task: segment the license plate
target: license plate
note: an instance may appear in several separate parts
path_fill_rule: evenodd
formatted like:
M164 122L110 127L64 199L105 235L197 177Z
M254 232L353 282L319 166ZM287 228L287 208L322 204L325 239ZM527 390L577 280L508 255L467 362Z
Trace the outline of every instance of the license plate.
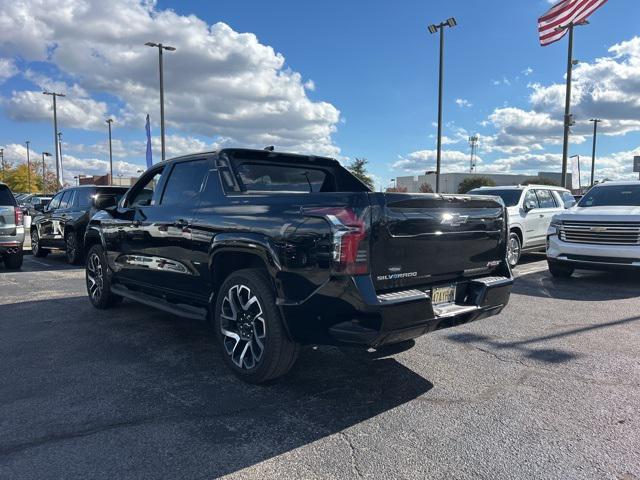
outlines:
M435 305L446 303L454 303L455 301L456 285L448 285L450 286L436 287L432 288L432 294L431 298L432 300L432 304Z

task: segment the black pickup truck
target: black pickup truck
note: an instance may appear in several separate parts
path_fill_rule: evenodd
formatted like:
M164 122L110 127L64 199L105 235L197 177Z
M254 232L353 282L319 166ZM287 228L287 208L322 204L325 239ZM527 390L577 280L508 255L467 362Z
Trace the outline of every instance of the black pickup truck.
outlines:
M504 205L497 197L423 194L373 193L334 159L246 149L227 149L168 160L150 168L116 205L111 196L98 200L100 211L90 220L85 237L87 253L86 280L90 301L96 308L107 308L126 298L191 319L211 320L228 366L243 379L256 384L284 375L294 363L300 344L344 344L375 347L403 342L429 332L497 314L508 302L513 278L506 260L507 221Z

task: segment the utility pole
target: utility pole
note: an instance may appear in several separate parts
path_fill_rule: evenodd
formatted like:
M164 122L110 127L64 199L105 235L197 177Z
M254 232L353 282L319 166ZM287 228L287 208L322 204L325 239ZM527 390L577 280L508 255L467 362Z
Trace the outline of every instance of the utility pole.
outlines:
M5 182L6 180L5 175L6 177L4 158L4 148L0 148L0 160L2 168L2 181Z
M590 186L593 187L594 183L595 163L596 147L597 129L597 125L603 120L595 118L590 120L594 124L593 135L592 152L591 173Z
M65 97L66 95L64 94L53 92L44 91L43 94L52 96L53 100L53 111L54 133L54 145L56 164L56 172L57 182L61 185L60 166L60 162L58 140L59 142L57 123L57 108L56 97Z
M436 193L439 193L440 189L441 158L442 142L442 120L443 84L444 54L444 28L448 27L452 28L458 24L453 17L437 25L433 24L428 26L428 30L432 35L439 31L440 32L439 53L439 82L438 107L437 147L436 174Z
M164 93L163 70L163 50L172 51L176 51L175 47L163 45L162 43L148 42L144 45L158 48L159 56L159 71L160 93L160 106L161 128L161 149L162 161L165 161L165 132L164 109Z
M51 156L51 154L47 152L42 152L42 176L43 194L46 195L46 175L45 160L45 156L47 157Z
M113 172L112 149L112 132L111 128L113 120L113 119L110 118L105 121L108 125L108 129L109 149L109 154L110 170L109 179L110 185L113 185Z
M27 166L28 186L28 193L31 193L31 180L30 159L30 148L29 150L30 141L27 140L25 143L26 143L27 153Z

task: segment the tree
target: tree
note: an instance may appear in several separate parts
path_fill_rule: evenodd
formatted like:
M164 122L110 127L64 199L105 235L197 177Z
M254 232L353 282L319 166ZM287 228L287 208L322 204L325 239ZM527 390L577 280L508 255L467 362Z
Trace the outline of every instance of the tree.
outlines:
M369 161L365 158L360 158L356 157L347 167L348 170L361 181L372 191L375 189L373 178L368 174L366 166Z
M484 186L495 186L496 184L491 178L484 176L471 176L466 178L459 184L458 189L458 193L466 193L473 189Z
M554 181L544 177L535 177L533 178L528 180L524 182L523 181L523 185L528 185L533 184L542 185L559 186L558 183L554 182Z
M407 192L407 188L405 187L390 187L386 189L387 194L388 193L405 193Z
M434 193L434 192L430 184L426 183L424 183L419 186L419 192L422 193Z
M23 163L11 169L6 171L6 183L13 192L34 193L41 192L43 187L42 182L42 176L40 175L36 164L32 163L30 170L30 183L29 180L29 174L27 165Z

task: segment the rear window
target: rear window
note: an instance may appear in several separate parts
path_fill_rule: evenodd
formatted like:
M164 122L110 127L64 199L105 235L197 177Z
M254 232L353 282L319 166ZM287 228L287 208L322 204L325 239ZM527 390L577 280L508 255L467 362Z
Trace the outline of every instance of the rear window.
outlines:
M263 163L243 163L237 166L236 171L243 190L250 192L290 192L307 193L323 191L323 186L328 179L328 173L320 169L283 165L279 165Z
M15 198L7 186L3 185L0 185L0 205L5 206L15 206L16 204Z
M508 207L517 205L520 199L521 193L522 195L522 190L512 189L486 189L475 189L470 191L469 194L476 195L486 195L499 196L503 200L504 204Z

